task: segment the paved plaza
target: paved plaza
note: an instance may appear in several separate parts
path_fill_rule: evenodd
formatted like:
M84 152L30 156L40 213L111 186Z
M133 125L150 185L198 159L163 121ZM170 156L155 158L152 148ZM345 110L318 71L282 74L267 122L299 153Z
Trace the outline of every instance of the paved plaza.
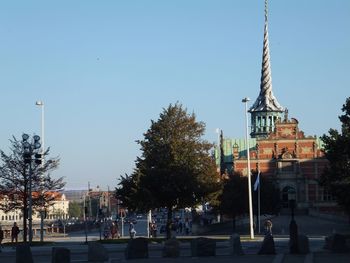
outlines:
M180 262L184 263L189 262L199 262L203 263L210 262L250 262L296 263L300 262L305 263L313 263L311 262L324 263L328 262L337 263L350 263L350 253L340 254L335 254L323 249L325 236L332 234L334 232L346 234L350 232L349 224L307 216L300 216L296 218L299 228L299 233L308 234L311 253L304 255L289 255L288 238L288 226L290 218L288 216L272 217L273 225L273 231L276 250L277 255L257 255L262 243L263 236L257 235L254 240L250 240L248 235L241 234L242 245L245 255L241 256L230 256L230 248L228 239L229 233L225 235L214 235L206 236L224 240L216 243L216 257L191 257L191 250L189 242L180 243L180 257L175 259L169 258L162 258L162 251L163 245L159 243L149 243L149 259L143 259L131 260L131 262ZM55 241L54 245L40 247L36 246L31 248L35 263L51 262L51 255L52 247L65 247L70 249L71 253L71 262L87 262L87 246L82 243L85 239L83 233L70 234L66 237L56 237L49 240ZM109 262L126 262L124 254L126 247L126 243L120 244L106 244L104 245L108 252L110 258ZM15 263L15 251L12 247L6 246L0 254L0 263ZM99 239L98 232L90 233L89 240L90 241ZM194 236L188 237L186 238L196 238ZM243 232L244 227L240 226Z

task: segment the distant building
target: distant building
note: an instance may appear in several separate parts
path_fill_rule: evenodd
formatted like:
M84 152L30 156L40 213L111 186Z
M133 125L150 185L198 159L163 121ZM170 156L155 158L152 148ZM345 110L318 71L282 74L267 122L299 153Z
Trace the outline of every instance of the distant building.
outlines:
M297 120L293 118L289 119L288 114L288 110L281 106L273 94L272 87L268 30L267 7L265 5L265 17L263 51L260 90L258 97L249 110L251 117L251 123L250 138L247 146L244 139L226 139L221 133L220 148L216 148L216 158L217 164L221 173L233 171L240 172L247 177L247 148L249 148L250 154L250 167L256 174L260 172L262 176L271 178L277 182L281 191L282 204L284 208L288 208L290 199L296 199L298 209L312 210L316 210L320 212L337 210L337 206L331 195L318 185L318 180L324 168L328 162L322 151L322 143L320 139L312 136L305 136L303 132L299 129L299 124Z
M66 198L65 195L59 192L48 192L47 195L51 195L54 199L51 206L46 210L46 216L45 221L51 221L59 219L67 219L69 218L68 214L69 202ZM21 225L23 220L23 215L21 209L17 209L6 213L2 210L0 210L0 216L1 224L12 224L14 221ZM40 214L38 210L33 210L33 214L32 216L34 224L40 222ZM4 203L8 201L6 196L1 196L0 201ZM35 195L35 193L32 194Z
M90 208L92 217L96 217L100 216L105 217L109 217L116 218L119 210L118 203L117 199L116 199L113 191L90 191L87 196L88 200L92 200L90 202L92 207Z
M88 190L64 190L63 192L66 197L66 199L70 201L71 202L83 202L84 198L87 194Z
M94 220L96 218L101 217L111 217L116 218L118 211L118 203L116 197L115 199L114 191L104 191L98 186L91 189L89 185L89 190L67 190L63 191L67 199L71 202L77 202L82 204L82 207L87 207L87 217Z

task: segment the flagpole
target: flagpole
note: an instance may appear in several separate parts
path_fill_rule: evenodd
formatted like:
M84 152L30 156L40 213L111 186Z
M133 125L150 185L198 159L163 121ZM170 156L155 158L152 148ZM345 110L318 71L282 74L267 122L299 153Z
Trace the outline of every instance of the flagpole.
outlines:
M261 184L259 181L258 190L258 232L260 235L261 231L260 216L260 190ZM259 173L260 175L260 172Z
M252 198L252 194L251 175L250 160L249 143L248 139L249 135L248 124L248 108L247 104L250 99L246 97L241 101L246 104L245 105L246 128L246 137L247 157L247 167L248 187L248 195L249 215L249 223L250 235L250 239L254 239L253 217Z
M257 209L256 214L257 212L257 219L258 233L260 233L260 172L259 170L254 184L254 191L258 191L257 196L257 206L256 204Z

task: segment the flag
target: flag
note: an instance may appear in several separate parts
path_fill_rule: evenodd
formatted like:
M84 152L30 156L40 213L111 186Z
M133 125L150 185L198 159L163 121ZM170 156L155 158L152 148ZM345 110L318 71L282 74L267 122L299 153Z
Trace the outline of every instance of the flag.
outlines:
M256 179L256 180L254 184L254 190L255 192L258 188L260 184L260 173L259 171Z

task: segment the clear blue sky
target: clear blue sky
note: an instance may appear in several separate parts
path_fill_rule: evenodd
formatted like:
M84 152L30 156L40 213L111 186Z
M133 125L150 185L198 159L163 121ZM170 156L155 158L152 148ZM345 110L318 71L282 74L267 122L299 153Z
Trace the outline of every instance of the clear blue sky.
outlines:
M264 15L264 0L243 1L227 0L180 0L70 1L19 1L0 1L0 114L1 118L0 149L8 152L9 140L13 135L19 138L23 132L40 134L40 109L34 104L37 99L45 102L45 145L51 147L52 155L61 157L61 166L53 175L65 177L69 188L86 186L88 181L94 186L115 188L119 175L133 171L135 157L140 154L139 146L135 143L149 127L151 119L157 119L163 108L178 101L197 115L198 119L205 122L207 127L205 138L212 142L216 141L215 128L222 128L226 137L244 137L244 106L241 102L242 97L249 96L253 101L258 97L261 65ZM269 26L273 90L280 104L289 109L289 115L298 119L306 135L321 135L331 128L339 128L338 116L342 105L350 94L350 0L297 0L291 1L269 0Z

